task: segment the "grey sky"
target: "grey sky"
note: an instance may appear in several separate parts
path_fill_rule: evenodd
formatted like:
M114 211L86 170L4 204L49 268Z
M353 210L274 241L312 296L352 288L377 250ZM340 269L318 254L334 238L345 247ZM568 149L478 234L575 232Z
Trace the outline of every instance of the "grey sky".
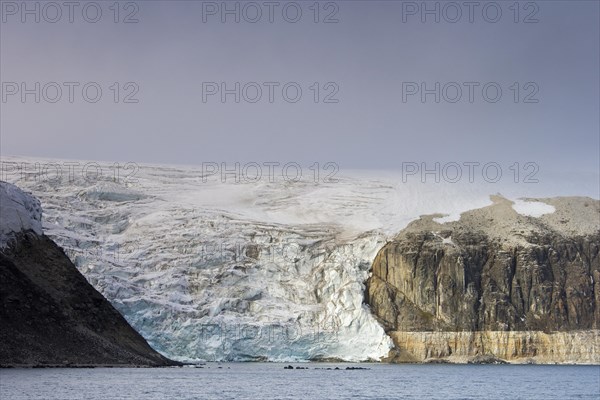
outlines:
M552 1L520 2L517 24L511 1L498 1L503 14L497 23L487 22L481 9L490 2L482 1L474 10L474 23L469 22L468 10L461 0L462 16L455 24L443 20L455 18L455 11L440 2L440 23L430 14L424 24L418 15L402 14L413 6L401 1L336 1L338 10L327 2L320 2L319 24L314 22L313 1L299 2L303 13L298 23L287 22L283 15L284 0L274 7L274 23L268 22L268 8L259 0L263 15L257 23L243 21L256 15L250 7L237 24L230 14L225 24L218 15L202 15L213 6L201 1L137 1L137 9L122 1L119 21L132 11L139 23L113 23L112 1L99 3L104 13L97 23L86 22L82 16L83 1L74 10L74 23L69 23L66 7L59 22L49 23L56 13L49 7L36 24L30 14L25 23L20 21L23 2L3 2L0 61L4 98L1 107L1 154L65 158L167 163L199 164L205 161L296 161L302 163L334 161L344 168L398 168L403 161L536 161L543 169L598 171L600 147L599 138L599 1ZM23 104L19 93L10 96L11 82L19 84L78 82L71 104L64 84L61 99L55 104L28 94ZM456 81L462 88L462 99L453 104L443 97L436 104L432 93L423 104L418 94L402 99L403 82L425 83L429 87ZM225 82L229 88L255 81L262 87L262 98L254 104L229 94L223 104L218 94L202 99L203 82ZM81 89L86 82L97 82L104 92L97 104L83 100ZM303 95L296 104L284 100L281 89L286 82L298 83ZM502 90L502 97L495 104L482 98L482 85L494 81ZM125 82L134 82L139 88L134 104L121 102L136 86L124 87ZM278 82L271 104L265 82ZM465 82L478 82L471 104ZM119 103L114 102L113 82L120 82ZM322 102L337 86L336 103ZM333 11L338 23L322 23L322 19ZM314 101L314 83L319 82L319 103ZM450 84L446 98L455 97L455 87ZM487 19L494 18L494 5L487 8ZM249 99L256 95L252 84L246 94ZM519 88L518 102L514 103L515 81ZM527 95L538 91L529 98L540 102L523 103ZM293 18L295 9L288 7L287 18ZM528 16L538 23L523 23ZM55 96L51 86L46 97ZM426 2L432 9L436 2Z

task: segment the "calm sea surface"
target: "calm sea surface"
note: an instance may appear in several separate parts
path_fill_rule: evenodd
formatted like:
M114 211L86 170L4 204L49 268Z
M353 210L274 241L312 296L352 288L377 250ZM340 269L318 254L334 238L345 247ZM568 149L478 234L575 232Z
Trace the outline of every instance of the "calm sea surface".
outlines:
M69 369L0 369L0 400L21 399L209 399L483 399L598 399L600 395L600 366L483 365L407 365L371 364L292 364L309 369L283 370L284 364L262 363L232 363L214 364L210 363L201 368L130 369L126 368ZM370 370L345 370L349 367L362 366ZM337 366L341 370L326 370Z

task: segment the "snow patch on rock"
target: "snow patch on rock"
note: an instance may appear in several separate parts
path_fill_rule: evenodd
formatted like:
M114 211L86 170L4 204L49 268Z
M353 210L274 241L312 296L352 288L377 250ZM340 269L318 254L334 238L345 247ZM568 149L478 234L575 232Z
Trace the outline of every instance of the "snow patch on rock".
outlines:
M433 221L442 224L449 222L455 222L460 220L460 213L456 213L452 214L444 215L443 217L439 217L433 218Z
M537 218L545 214L550 214L555 212L556 210L554 206L542 202L536 201L528 201L525 199L516 199L511 207L518 213L522 215L529 216Z

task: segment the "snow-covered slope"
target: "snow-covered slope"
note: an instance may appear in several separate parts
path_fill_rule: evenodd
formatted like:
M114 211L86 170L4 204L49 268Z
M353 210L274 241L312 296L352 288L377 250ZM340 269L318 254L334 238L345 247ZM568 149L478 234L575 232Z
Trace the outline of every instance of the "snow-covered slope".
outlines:
M4 158L3 162L11 165L5 178L32 192L41 199L45 211L44 231L64 248L87 279L124 314L129 322L159 351L177 360L301 360L321 358L337 358L351 361L381 358L386 355L392 343L363 302L364 282L375 254L389 238L422 214L441 213L451 220L467 210L492 204L488 195L499 192L510 197L541 197L557 195L539 186L504 187L498 184L445 183L423 184L418 180L403 183L399 174L388 172L340 172L338 182L316 183L308 179L298 182L263 179L253 183L222 183L218 175L204 176L199 168L189 167L140 165L129 178L115 177L113 164L95 164L93 171L102 171L102 176L85 179L81 171L84 161L69 175L63 161ZM63 165L62 181L43 168L51 163Z
M6 182L0 182L0 248L4 248L17 233L32 231L38 235L42 235L42 228L41 217L42 213L40 203L37 199L11 184Z

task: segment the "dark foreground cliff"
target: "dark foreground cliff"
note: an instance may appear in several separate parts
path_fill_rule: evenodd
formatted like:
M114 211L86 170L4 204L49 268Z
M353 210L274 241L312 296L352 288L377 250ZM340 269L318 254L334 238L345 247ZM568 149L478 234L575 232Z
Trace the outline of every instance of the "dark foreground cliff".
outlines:
M1 183L0 192L3 243L0 252L0 366L93 366L100 365L123 366L166 366L175 364L152 349L144 339L134 330L111 304L86 281L62 250L52 240L40 233L41 229L39 204L12 185Z
M514 211L510 201L495 196L493 206L464 213L459 221L443 224L436 223L433 215L414 222L380 250L373 264L372 275L367 282L366 301L395 343L390 359L396 361L420 361L445 359L460 362L500 359L518 362L600 363L600 201L584 198L543 199L544 203L554 206L556 212L536 217L521 215Z
M172 365L172 362L153 350L108 301L89 284L58 246L45 236L21 235L13 246L0 252L0 365L62 366L75 365L115 365L160 366Z

